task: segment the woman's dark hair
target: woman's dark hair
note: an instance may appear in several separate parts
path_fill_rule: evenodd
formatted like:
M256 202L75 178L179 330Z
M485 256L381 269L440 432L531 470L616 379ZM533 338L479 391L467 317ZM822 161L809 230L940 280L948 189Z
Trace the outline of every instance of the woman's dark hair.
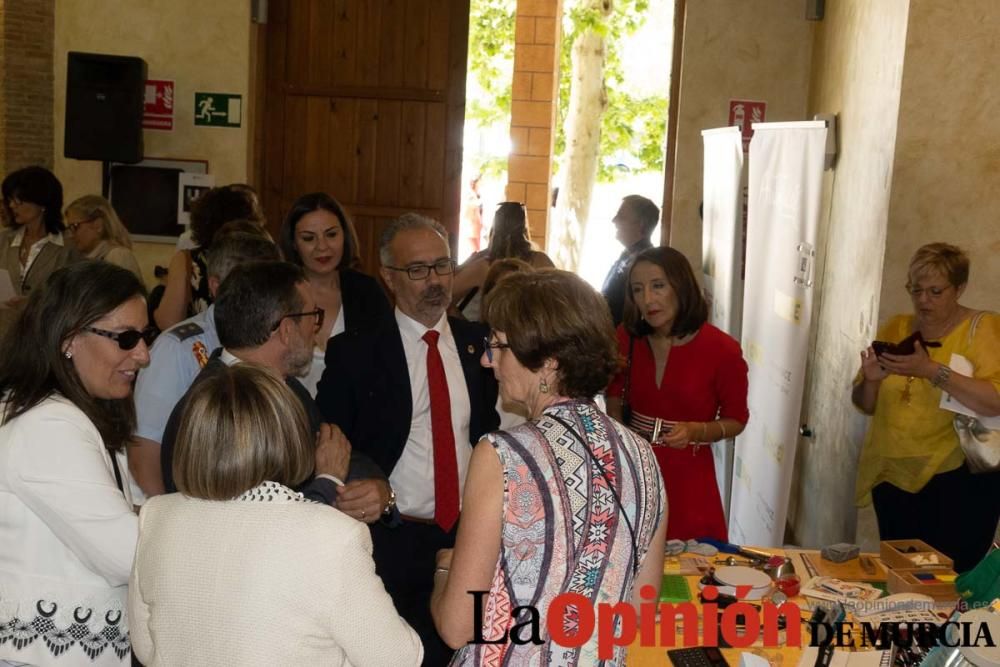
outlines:
M527 217L524 205L519 202L501 202L498 206L494 216L487 253L490 261L507 258L518 258L526 261L530 259L532 251L529 234Z
M6 395L2 424L23 414L57 392L78 407L97 428L107 449L116 451L123 447L134 431L136 419L133 399L99 399L89 394L82 383L72 360L64 356L65 347L73 336L136 296L145 298L146 290L138 278L130 271L106 262L87 260L69 265L53 273L43 287L33 291L27 304L0 344L0 394Z
M331 196L321 191L300 196L293 204L287 215L280 231L278 244L286 261L302 266L303 262L295 243L296 227L301 218L310 213L321 210L331 213L340 221L344 238L342 258L336 267L338 271L355 268L359 265L357 233L353 223L340 204Z
M193 241L200 247L207 248L211 245L217 232L228 222L235 220L248 220L263 227L263 221L255 197L240 184L211 188L191 203L190 226Z
M568 397L589 399L605 388L618 368L619 354L609 310L602 296L575 274L554 269L540 270L509 274L499 281L485 300L484 307L491 329L505 332L510 350L521 365L535 372L550 358L558 363L559 392Z
M648 249L638 254L631 263L628 270L628 279L625 290L627 306L624 321L626 329L635 336L644 336L652 333L652 328L640 316L632 294L631 283L631 275L636 265L641 262L649 262L661 268L677 298L678 308L670 333L671 336L684 336L694 333L708 320L708 305L702 290L686 257L674 248L663 246Z
M62 213L63 203L63 189L61 183L51 171L39 166L31 166L11 172L2 182L3 209L5 222L8 226L14 226L14 217L9 205L12 198L35 204L44 208L43 221L47 233L54 234L65 230Z

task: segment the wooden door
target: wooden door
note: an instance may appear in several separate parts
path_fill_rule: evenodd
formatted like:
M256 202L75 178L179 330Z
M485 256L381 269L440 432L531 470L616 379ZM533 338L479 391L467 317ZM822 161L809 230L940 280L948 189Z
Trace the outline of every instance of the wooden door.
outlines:
M261 153L261 195L271 228L276 231L295 198L307 192L327 191L347 208L357 227L364 270L376 273L378 236L390 220L407 211L416 211L440 221L449 231L454 249L459 226L462 146L470 0L270 0L264 46L263 149Z

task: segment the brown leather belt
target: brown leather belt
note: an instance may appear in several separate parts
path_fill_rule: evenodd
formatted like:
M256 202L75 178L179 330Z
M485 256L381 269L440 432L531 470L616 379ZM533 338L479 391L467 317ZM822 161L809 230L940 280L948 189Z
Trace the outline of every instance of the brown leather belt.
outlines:
M405 521L417 523L427 525L437 525L435 520L416 517L403 514L400 514L401 519Z

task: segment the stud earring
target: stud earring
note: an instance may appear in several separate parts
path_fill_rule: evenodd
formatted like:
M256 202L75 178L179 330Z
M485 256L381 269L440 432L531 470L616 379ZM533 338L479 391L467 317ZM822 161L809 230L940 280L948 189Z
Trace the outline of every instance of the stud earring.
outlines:
M66 359L70 359L72 358L72 354L71 352L67 350L68 351L64 352L64 355Z

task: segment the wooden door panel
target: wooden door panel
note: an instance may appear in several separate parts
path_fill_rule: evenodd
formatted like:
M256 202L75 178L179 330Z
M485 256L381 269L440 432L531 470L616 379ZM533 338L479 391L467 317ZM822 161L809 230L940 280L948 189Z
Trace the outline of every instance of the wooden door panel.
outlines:
M378 56L378 74L377 85L385 88L401 87L403 83L403 48L406 31L406 8L404 0L388 0L380 3L382 9L381 14L380 33L377 38L376 45Z
M402 159L399 152L402 111L402 103L394 100L383 100L378 103L376 138L376 204L391 206L399 206L399 184Z
M424 143L426 120L426 105L418 102L403 102L402 109L400 143L398 150L401 166L398 205L408 208L418 208L422 206L423 182Z
M406 25L407 29L404 36L403 61L403 85L412 88L427 88L429 28L430 18L428 10L428 3L424 0L406 0Z
M264 160L261 196L273 229L278 227L292 200L309 191L326 191L339 200L357 221L362 258L367 269L377 267L377 235L391 219L411 209L439 220L457 236L460 193L461 146L464 117L464 86L468 31L469 0L272 0L266 39L266 95L264 99Z
M357 160L358 143L357 130L357 117L359 100L351 98L334 98L330 101L328 114L330 133L326 156L329 188L332 195L340 201L357 202L357 185L359 164Z
M357 184L356 203L364 205L373 205L377 204L376 191L376 184L378 171L377 150L379 126L379 102L369 99L359 100L357 120Z
M437 209L442 208L445 176L444 171L447 110L445 104L427 104L426 109L423 174L423 189L421 199L421 205L426 208Z

